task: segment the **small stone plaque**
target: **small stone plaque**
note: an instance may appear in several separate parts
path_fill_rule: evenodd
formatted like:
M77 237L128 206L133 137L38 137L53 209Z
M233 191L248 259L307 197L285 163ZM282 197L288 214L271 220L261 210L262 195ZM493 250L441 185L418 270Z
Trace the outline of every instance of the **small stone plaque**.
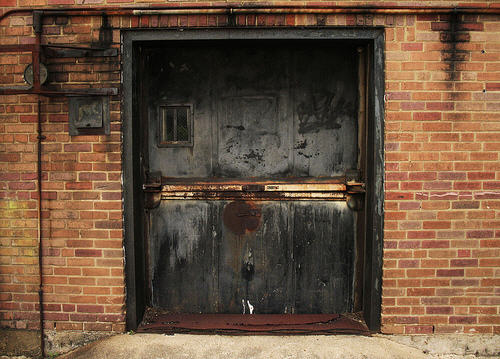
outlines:
M69 102L69 134L73 136L75 135L96 134L103 134L110 135L109 106L109 98L104 96L90 96L88 97L70 97Z

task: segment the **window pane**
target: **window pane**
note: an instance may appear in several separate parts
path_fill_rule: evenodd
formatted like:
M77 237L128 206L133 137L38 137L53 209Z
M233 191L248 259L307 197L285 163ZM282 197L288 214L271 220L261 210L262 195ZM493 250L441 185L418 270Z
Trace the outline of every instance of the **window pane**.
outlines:
M189 141L188 115L188 108L186 107L180 107L177 111L177 141Z
M174 120L175 122L174 113L175 109L167 109L164 124L164 136L163 141L174 141Z

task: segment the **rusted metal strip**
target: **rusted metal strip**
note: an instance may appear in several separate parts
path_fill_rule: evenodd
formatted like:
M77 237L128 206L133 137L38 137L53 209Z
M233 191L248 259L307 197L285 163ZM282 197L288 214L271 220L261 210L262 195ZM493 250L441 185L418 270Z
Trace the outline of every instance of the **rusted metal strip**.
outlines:
M232 192L236 191L255 192L339 192L346 191L346 185L342 184L320 184L304 183L282 184L272 184L253 183L249 184L184 184L186 185L176 184L173 185L169 184L162 185L161 192L178 192L182 191L193 192Z
M369 335L370 331L363 322L338 314L254 314L250 315L234 314L156 314L145 320L136 331L146 333L176 333L183 332L236 334L240 335L299 334L350 334Z
M162 192L160 196L161 200L190 199L221 200L244 200L255 201L278 200L302 200L341 201L345 201L347 197L346 193L341 191L339 192L255 192L233 191L235 192L225 191L218 192L204 191L193 192L185 191L180 191L176 192Z
M306 4L282 5L278 7L272 7L262 4L232 4L215 6L199 5L193 5L187 6L175 4L169 4L147 7L132 7L126 8L114 6L86 8L85 7L28 9L20 8L9 10L0 15L0 21L11 15L29 15L34 11L45 11L44 16L100 16L104 14L109 16L154 15L205 14L252 14L265 13L282 14L286 13L307 14L319 13L324 14L385 14L389 15L448 14L500 14L500 8L484 6L450 7L404 6L333 6L326 4Z
M114 95L118 95L118 88L102 88L80 89L61 89L57 90L45 89L41 87L37 90L33 87L23 86L17 87L6 87L0 88L0 95L6 95L29 94L36 94L50 97L51 96L91 96Z
M18 44L16 45L0 45L0 52L30 52L35 51L37 45L33 44Z
M166 183L158 179L143 185L144 192L160 194L157 199L165 200L182 199L232 200L319 200L344 201L352 194L364 194L364 182L347 181L335 178L313 182L308 179L300 182L296 181L262 181L250 182L246 180L222 182L206 180L193 182L188 179L176 179Z
M132 14L137 16L152 15L184 15L204 13L205 14L227 14L232 15L255 14L348 14L357 14L361 15L380 14L402 15L415 14L450 14L454 13L467 14L499 14L500 10L493 8L463 8L456 10L449 8L407 8L403 7L399 8L371 8L325 7L308 7L306 5L303 7L287 7L265 8L237 8L239 7L216 9L218 8L198 9L147 9L133 10Z

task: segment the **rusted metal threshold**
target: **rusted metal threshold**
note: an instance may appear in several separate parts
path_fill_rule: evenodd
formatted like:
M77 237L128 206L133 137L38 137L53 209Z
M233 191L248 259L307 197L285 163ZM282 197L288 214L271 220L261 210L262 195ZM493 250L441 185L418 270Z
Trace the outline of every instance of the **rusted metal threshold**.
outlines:
M148 313L136 332L147 333L162 333L166 334L183 333L213 334L248 335L304 335L327 334L346 334L367 335L371 334L364 322L348 316L339 314L221 314L168 314Z
M158 177L142 186L145 193L155 194L155 200L192 199L257 200L326 200L341 201L346 200L351 194L364 194L364 183L350 180L336 178L318 179L314 182L310 179L272 180L265 180L253 181L246 179L228 181L219 179L171 179Z

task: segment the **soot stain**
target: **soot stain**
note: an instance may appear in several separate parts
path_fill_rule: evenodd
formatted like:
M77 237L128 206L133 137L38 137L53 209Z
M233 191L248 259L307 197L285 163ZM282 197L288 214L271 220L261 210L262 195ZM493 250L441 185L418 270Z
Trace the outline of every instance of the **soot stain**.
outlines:
M241 125L237 126L227 125L226 128L233 128L241 131L245 130L245 127Z
M249 160L253 160L262 161L263 159L263 153L265 150L251 149L248 153L242 155L242 158Z
M442 60L446 65L447 81L452 82L456 81L460 79L460 70L458 64L467 60L468 59L469 51L458 48L460 43L470 42L470 35L467 30L467 25L463 23L462 16L455 12L447 18L447 25L441 25L446 23L442 22L433 23L436 29L440 30L440 40L444 45L441 51L442 55Z
M342 116L350 114L353 112L354 108L353 104L338 96L333 92L325 90L320 92L313 93L309 95L307 100L299 104L297 111L299 118L299 127L298 132L302 134L307 133L316 133L323 129L337 129L341 128L341 124L337 120Z
M304 140L300 142L299 142L295 145L294 149L305 149L307 146L307 140L308 139Z

